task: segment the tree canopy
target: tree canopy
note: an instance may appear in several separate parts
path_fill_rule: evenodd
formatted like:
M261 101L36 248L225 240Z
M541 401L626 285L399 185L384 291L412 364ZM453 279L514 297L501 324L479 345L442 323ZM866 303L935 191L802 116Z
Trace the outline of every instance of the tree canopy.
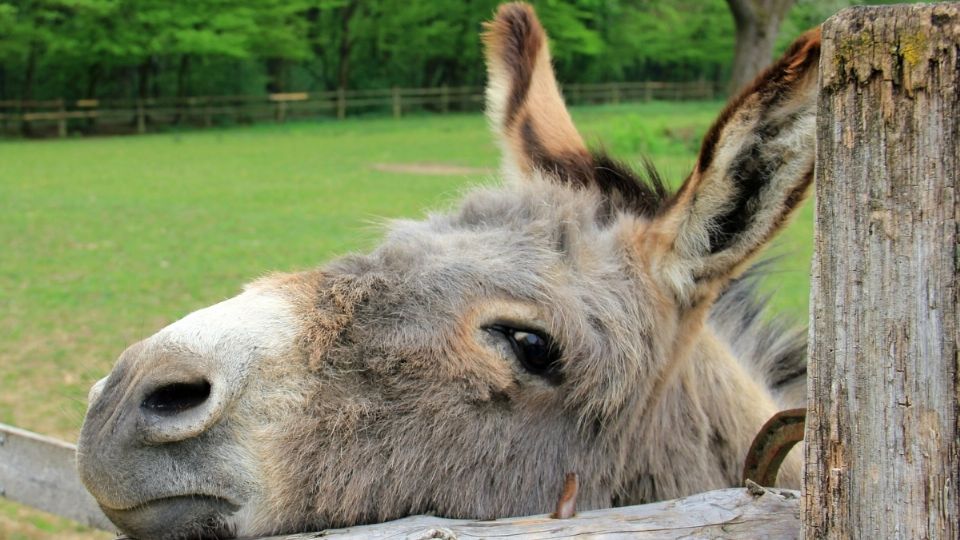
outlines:
M433 0L424 3L401 0L0 0L0 99L111 98L241 94L287 91L482 84L485 75L478 35L499 0ZM707 80L721 85L729 76L734 47L734 24L726 0L533 0L551 37L558 76L562 82L606 82L630 80ZM840 8L860 0L798 0L781 27L779 46Z

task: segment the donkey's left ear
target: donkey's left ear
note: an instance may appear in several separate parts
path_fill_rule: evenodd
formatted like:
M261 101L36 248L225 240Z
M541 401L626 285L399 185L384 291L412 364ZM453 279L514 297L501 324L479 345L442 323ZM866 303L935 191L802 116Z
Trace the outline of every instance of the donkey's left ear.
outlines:
M484 41L488 76L486 92L486 107L487 115L502 147L505 172L526 176L535 170L556 176L563 180L575 177L588 178L592 176L593 159L571 119L557 85L552 67L546 34L531 6L524 3L509 3L500 6L493 21L485 23Z
M682 303L693 305L711 298L782 228L807 195L814 172L817 82L820 48L820 31L816 28L801 36L778 61L765 71L724 110L704 138L696 166L671 203L654 221L641 239L646 245L639 246L642 251L659 253L661 272L667 276Z

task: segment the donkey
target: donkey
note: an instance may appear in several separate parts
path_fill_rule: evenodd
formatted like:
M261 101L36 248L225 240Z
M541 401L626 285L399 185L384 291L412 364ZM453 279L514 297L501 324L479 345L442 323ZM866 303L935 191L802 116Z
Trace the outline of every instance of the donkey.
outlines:
M502 149L504 186L477 188L452 213L393 223L380 246L368 254L346 256L314 271L272 275L255 281L234 298L193 313L124 351L110 375L93 386L78 448L79 475L109 518L128 534L143 538L277 534L381 521L422 513L461 518L487 518L548 512L570 471L580 475L579 506L587 509L649 502L737 484L748 444L763 422L781 408L802 405L805 392L805 357L801 335L760 316L747 264L801 204L812 181L819 33L807 33L724 110L704 138L696 165L677 192L671 195L650 166L640 175L604 155L588 151L569 116L553 74L546 35L529 5L502 5L484 33L488 74L487 113ZM782 468L780 484L798 486L801 464L793 457Z

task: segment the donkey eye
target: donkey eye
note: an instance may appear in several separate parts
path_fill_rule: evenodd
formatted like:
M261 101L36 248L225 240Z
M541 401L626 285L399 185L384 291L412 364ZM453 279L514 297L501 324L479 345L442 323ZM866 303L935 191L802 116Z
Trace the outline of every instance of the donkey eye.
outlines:
M558 362L560 355L560 351L549 335L536 331L514 328L503 325L491 325L487 330L502 335L510 344L520 364L530 373L544 377L554 383L559 383L562 379Z

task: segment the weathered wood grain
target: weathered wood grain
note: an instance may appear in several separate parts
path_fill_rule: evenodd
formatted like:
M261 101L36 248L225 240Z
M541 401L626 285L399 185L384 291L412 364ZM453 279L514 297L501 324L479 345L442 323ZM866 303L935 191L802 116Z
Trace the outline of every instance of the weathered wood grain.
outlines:
M960 207L957 182L960 149L960 3L847 9L824 23L818 126L816 249L812 270L808 415L805 446L804 533L807 538L960 538L960 460L958 456L958 362L958 284Z
M527 539L586 538L678 539L683 538L768 539L793 539L799 536L799 493L788 490L765 490L761 496L751 495L745 488L735 488L708 492L680 499L644 505L583 512L570 519L553 519L546 515L483 521L455 520L426 516L416 516L381 524L327 530L323 532L274 537L264 540L306 540L316 538L330 538L338 540L361 539L426 539L523 538Z
M86 490L80 481L75 468L75 446L55 439L39 435L0 423L0 496L106 531L117 530L102 513L93 498Z

